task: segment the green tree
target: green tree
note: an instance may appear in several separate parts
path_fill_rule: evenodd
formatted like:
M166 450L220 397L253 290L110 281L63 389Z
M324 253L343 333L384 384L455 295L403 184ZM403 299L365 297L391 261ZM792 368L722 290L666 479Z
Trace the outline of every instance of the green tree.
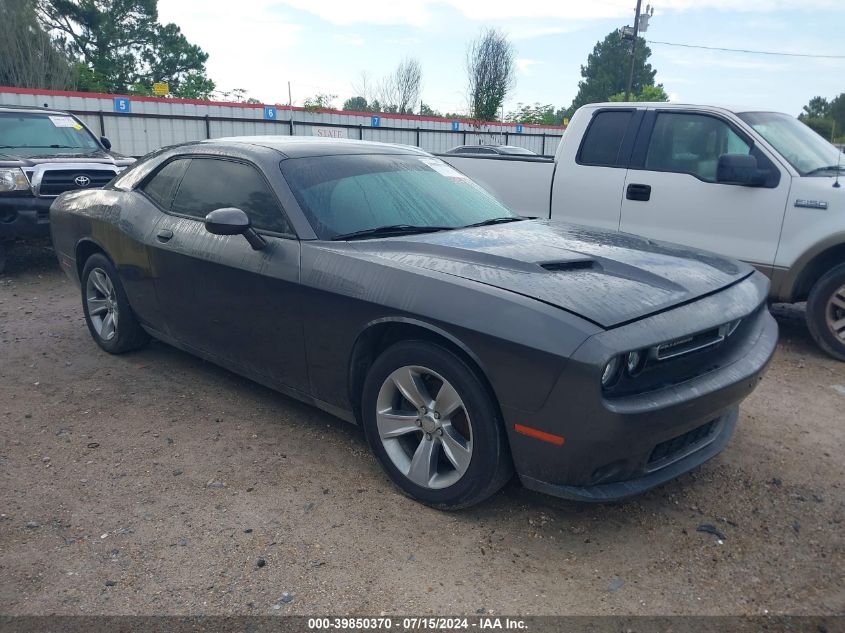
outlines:
M657 85L649 85L643 86L642 90L637 94L629 96L629 101L640 102L667 102L669 99L661 83ZM609 97L609 101L614 102L621 102L625 101L625 93L621 92Z
M581 77L578 93L567 111L567 117L571 117L575 110L585 104L608 101L612 95L625 92L629 78L632 42L624 39L620 31L616 30L608 34L603 41L597 42L593 50L588 56L586 65L581 65ZM651 52L644 39L639 37L637 43L631 94L640 94L644 87L654 85L656 72L648 62Z
M438 111L427 104L421 101L420 110L420 115L422 116L439 117L444 116Z
M51 39L38 22L35 0L0 0L0 85L18 87L57 89L67 89L75 86L75 73L70 61L53 43Z
M826 98L819 96L811 98L808 104L803 107L802 116L822 118L828 116L830 109L830 104Z
M562 111L556 112L553 105L549 104L543 105L536 103L533 105L518 103L516 110L509 112L505 117L505 121L517 123L526 123L548 125L560 125L559 114L562 119Z
M205 64L209 56L199 47L189 43L177 25L158 23L157 0L38 0L38 15L43 26L67 55L77 63L80 89L141 94L151 94L153 82L168 82L171 94L182 97L206 98L214 88L214 84L206 75Z
M471 114L476 119L484 121L492 121L496 120L507 93L511 90L515 82L515 51L506 34L502 31L490 28L483 32L468 48L466 66L468 78L468 92Z
M334 109L334 100L337 99L337 94L319 93L317 94L306 98L303 102L303 107L308 110Z
M359 96L349 98L345 101L342 107L342 110L346 111L369 112L369 105L366 98Z

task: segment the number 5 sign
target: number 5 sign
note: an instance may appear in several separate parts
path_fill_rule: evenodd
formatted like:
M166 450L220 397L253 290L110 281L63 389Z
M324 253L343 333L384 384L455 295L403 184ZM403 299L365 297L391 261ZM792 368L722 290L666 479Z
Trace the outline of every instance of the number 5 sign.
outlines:
M114 100L114 111L120 113L131 113L131 102L129 98L121 97L115 97Z

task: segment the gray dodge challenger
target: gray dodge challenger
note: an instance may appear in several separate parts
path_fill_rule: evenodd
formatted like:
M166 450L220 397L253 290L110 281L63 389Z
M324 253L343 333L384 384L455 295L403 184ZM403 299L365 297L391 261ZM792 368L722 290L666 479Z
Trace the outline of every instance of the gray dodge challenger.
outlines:
M143 346L152 336L363 427L367 441L389 477L408 495L438 508L455 509L478 503L500 489L515 471L525 487L560 497L593 501L617 500L648 490L699 465L725 448L737 423L739 402L754 389L774 352L778 329L766 306L767 279L747 265L708 253L624 234L521 218L451 166L414 147L312 138L244 137L183 144L150 154L100 190L65 192L51 207L51 229L60 264L81 287L82 308L92 337L105 352L122 353Z

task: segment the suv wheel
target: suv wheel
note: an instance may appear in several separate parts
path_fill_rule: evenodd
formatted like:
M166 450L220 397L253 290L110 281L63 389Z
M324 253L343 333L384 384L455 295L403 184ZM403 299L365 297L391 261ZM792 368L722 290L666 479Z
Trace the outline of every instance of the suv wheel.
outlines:
M841 361L845 361L845 264L841 264L831 270L818 280L812 289L807 302L807 320L810 333L821 349L831 356Z
M104 255L98 253L93 255L86 261L81 278L82 300L85 319L91 335L101 348L110 353L117 354L139 348L148 342L149 336L140 326L128 302L124 289L114 266Z
M513 471L506 437L497 406L474 370L460 358L442 347L422 341L407 341L395 344L378 357L367 375L362 397L362 420L368 443L388 475L405 493L421 502L442 509L459 509L478 503L498 491L509 479Z

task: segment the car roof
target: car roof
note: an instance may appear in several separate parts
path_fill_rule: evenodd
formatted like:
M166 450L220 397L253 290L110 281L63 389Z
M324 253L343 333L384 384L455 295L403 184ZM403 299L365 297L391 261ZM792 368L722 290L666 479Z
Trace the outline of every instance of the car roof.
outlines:
M597 109L625 107L679 109L683 110L693 108L707 110L721 110L737 114L749 112L775 112L769 108L765 108L723 104L712 104L669 102L604 102L602 103L593 103L583 107L587 107Z
M427 152L412 146L348 139L337 139L317 137L296 137L280 136L248 136L219 138L200 141L199 145L225 146L230 145L247 145L275 150L289 158L297 158L336 155L375 154L407 154L429 156Z

